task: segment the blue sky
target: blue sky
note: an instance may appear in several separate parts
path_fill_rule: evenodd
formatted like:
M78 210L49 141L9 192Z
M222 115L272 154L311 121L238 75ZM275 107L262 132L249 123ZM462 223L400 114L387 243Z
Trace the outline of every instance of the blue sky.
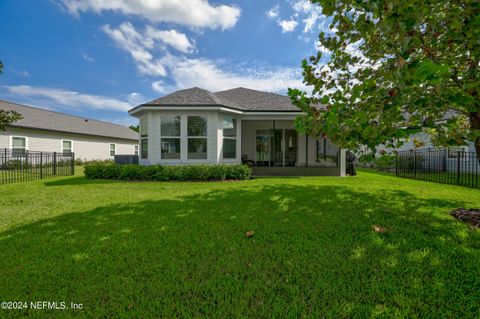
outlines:
M320 9L304 0L219 0L215 1L197 0L114 0L2 0L0 4L0 59L5 65L4 73L0 77L0 98L20 103L123 124L131 124L137 122L125 112L131 107L177 90L194 86L217 91L241 86L285 94L288 87L302 87L300 64L302 59L315 53L316 41L319 31L326 28L327 20L320 13Z

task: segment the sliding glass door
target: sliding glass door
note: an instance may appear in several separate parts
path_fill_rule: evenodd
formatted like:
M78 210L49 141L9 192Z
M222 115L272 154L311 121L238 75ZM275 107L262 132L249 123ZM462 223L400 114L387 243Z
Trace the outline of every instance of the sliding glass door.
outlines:
M274 166L278 167L289 166L295 166L297 162L298 142L298 135L296 131L292 129L264 129L256 131L256 166Z

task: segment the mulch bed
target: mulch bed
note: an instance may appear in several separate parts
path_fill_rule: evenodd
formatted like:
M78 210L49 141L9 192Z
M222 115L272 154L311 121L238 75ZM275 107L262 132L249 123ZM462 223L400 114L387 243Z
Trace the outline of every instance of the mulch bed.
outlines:
M480 226L480 209L468 209L460 208L454 210L450 212L450 215L459 220L469 224L474 227L479 228Z

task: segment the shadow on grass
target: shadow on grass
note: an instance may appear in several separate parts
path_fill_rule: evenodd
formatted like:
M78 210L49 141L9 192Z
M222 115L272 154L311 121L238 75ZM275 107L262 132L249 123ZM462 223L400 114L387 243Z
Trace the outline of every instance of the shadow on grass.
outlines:
M52 181L47 181L43 184L46 186L61 186L76 185L97 184L104 184L119 183L122 181L107 179L88 179L83 176L78 176L80 177L74 177L64 178Z
M469 317L479 314L480 284L480 235L448 217L444 212L463 203L436 198L422 201L408 192L392 191L376 195L353 191L346 187L277 185L264 187L212 191L206 194L185 196L164 200L148 200L135 203L102 207L89 211L64 215L0 233L0 295L6 300L66 300L84 304L81 314L90 317L240 317L371 317L375 316L426 317ZM386 227L387 233L372 232L372 224ZM37 316L50 313L30 310L26 314ZM252 239L245 238L244 233L249 230L256 231ZM72 316L76 313L66 311L61 315Z

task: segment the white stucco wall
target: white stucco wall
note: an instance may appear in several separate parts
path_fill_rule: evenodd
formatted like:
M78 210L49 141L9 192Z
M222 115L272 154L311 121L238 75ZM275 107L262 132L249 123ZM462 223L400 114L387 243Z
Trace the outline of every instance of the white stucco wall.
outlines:
M137 141L126 140L122 139L94 136L58 132L19 128L9 128L4 132L0 132L0 148L11 148L11 137L16 136L27 137L27 149L31 151L62 152L62 140L71 140L73 150L76 158L87 160L100 159L111 159L110 154L110 144L116 144L116 154L134 155L134 146L139 144Z

